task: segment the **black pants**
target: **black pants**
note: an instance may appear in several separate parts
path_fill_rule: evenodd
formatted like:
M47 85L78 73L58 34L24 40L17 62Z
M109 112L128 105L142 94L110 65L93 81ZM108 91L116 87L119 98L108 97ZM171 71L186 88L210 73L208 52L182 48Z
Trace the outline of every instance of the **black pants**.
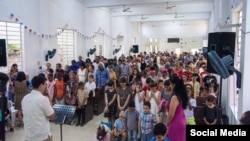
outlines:
M78 114L77 112L78 116L78 123L81 123L79 124L84 123L85 123L85 111L86 105L82 106L82 107L77 109Z

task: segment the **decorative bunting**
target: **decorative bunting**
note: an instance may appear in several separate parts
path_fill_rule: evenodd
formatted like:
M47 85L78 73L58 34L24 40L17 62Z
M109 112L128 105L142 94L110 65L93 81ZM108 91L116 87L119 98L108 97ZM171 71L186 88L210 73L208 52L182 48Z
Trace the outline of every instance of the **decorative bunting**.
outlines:
M12 13L10 15L10 19L14 19L15 21L16 22L20 24L20 26L24 26L24 29L28 31L28 32L38 36L39 37L41 37L47 39L58 38L56 37L60 35L64 32L64 28L65 29L70 25L66 24L64 25L62 30L57 32L58 33L50 34L38 33L33 29L30 28L22 22L20 22L18 18ZM77 35L83 39L90 40L95 38L95 35L89 36L87 36L81 33L76 29L72 30L76 33L77 33ZM104 33L106 37L108 37L112 39L112 40L116 40L116 38L114 38L110 35L106 33L105 32L102 28L99 27L97 31L97 33Z
M14 14L12 12L10 15L11 20L12 19L14 18Z

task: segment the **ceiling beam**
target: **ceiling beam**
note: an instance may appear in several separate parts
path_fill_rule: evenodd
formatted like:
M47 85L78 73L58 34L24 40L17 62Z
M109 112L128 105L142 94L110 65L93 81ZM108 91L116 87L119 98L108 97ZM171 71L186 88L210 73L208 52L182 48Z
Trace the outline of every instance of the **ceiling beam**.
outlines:
M107 7L121 6L126 5L145 5L154 4L158 3L163 4L167 2L178 4L179 3L213 3L214 0L82 0L83 3L85 7L90 8Z
M129 17L129 21L134 22L139 22L144 21L144 22L148 21L146 22L153 21L172 21L189 20L208 20L210 18L210 14L208 13L192 13L194 14L189 14L187 15L183 14L179 16L175 17L175 15L174 14L162 15L146 16L144 16L149 18L145 19L141 19L141 16L131 16Z
M210 13L212 10L213 5L211 4L188 4L186 5L181 5L177 6L174 8L170 10L162 8L152 7L148 7L130 8L130 11L132 12L123 12L122 9L113 9L111 10L112 16L125 16L142 15L140 14L148 15L165 14L171 14L176 13L180 14L185 13L201 13L206 12Z

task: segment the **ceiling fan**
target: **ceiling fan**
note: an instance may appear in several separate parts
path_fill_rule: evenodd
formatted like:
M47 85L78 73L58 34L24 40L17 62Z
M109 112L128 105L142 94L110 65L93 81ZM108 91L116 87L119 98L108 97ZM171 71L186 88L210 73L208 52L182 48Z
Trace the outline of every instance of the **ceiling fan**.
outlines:
M144 17L142 13L141 17L141 21L142 20L148 19L148 17Z
M185 16L178 16L176 12L174 18L180 18Z
M129 10L131 9L130 8L125 6L124 4L123 7L124 7L122 12L133 12Z
M162 8L171 10L173 8L177 6L173 5L170 5L169 2L166 2L166 7L156 7L158 8Z

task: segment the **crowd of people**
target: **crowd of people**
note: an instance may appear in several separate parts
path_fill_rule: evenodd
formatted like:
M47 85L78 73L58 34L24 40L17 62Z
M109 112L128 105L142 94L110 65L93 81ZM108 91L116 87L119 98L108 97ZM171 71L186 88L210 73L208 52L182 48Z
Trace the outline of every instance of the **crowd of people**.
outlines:
M136 55L129 56L121 55L120 57L108 58L101 56L96 56L94 60L88 58L84 60L82 56L78 56L78 60L72 60L70 65L63 66L58 62L54 70L49 62L41 67L37 75L30 81L29 76L23 72L18 70L18 66L13 64L8 75L10 79L6 96L8 100L13 102L18 112L18 126L31 127L28 123L32 118L27 116L23 120L23 114L29 115L32 110L27 108L32 97L26 96L33 92L33 95L40 93L44 96L48 97L48 101L41 97L36 99L44 102L40 107L44 107L45 117L51 120L55 117L51 107L54 104L73 105L77 107L77 121L76 126L84 126L85 121L84 116L89 94L92 94L95 98L95 89L104 89L104 97L105 103L103 112L108 121L112 123L114 129L111 133L111 139L121 138L122 141L128 140L133 141L140 139L144 141L157 140L162 140L162 138L168 138L172 141L185 141L186 135L186 125L190 124L194 126L195 122L193 110L196 106L196 98L201 96L206 98L206 103L204 106L204 122L208 125L216 124L218 116L216 101L219 96L219 85L215 76L207 71L207 62L202 53L197 52L194 54L187 52L178 55L172 52L165 52L149 53L143 52ZM43 139L49 139L51 134L44 131ZM31 137L25 134L28 141L37 136ZM155 125L164 131L154 129Z

